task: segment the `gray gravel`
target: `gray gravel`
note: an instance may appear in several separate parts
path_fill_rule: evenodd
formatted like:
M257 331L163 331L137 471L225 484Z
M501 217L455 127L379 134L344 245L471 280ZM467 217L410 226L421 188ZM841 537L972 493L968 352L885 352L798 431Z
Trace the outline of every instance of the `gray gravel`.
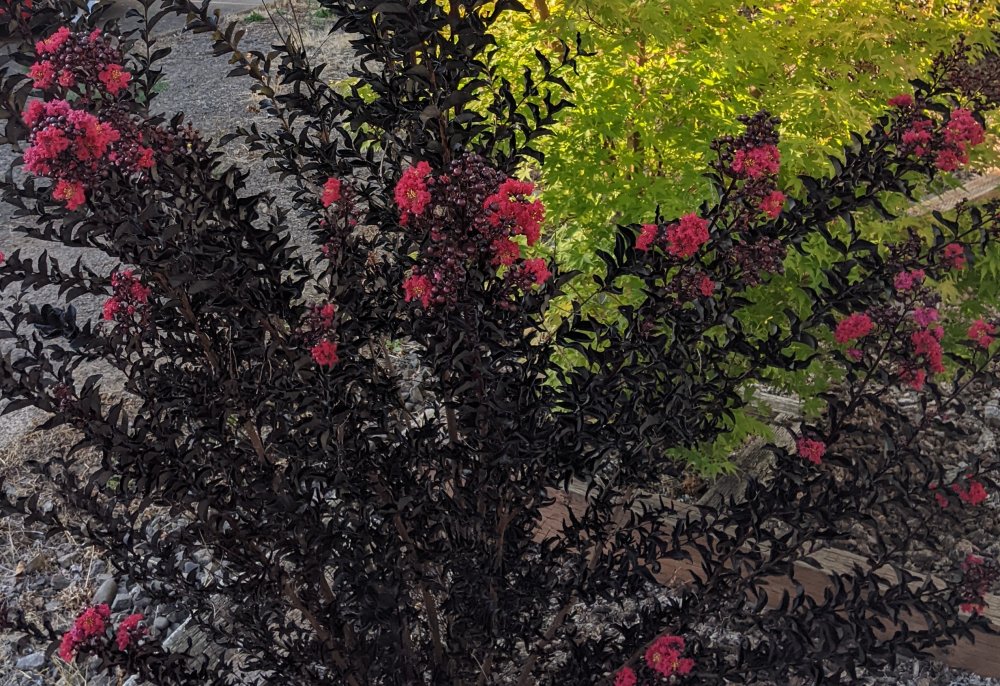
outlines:
M104 562L86 557L81 542L58 538L45 541L38 531L19 531L15 558L27 563L14 574L0 565L0 595L11 595L30 603L33 611L43 613L58 628L67 628L82 607L101 602L109 603L118 618L135 611L146 612L153 637L162 640L177 633L186 616L169 604L150 607L150 600L138 586L108 572ZM238 125L256 123L263 128L273 126L275 121L260 112L248 80L225 77L230 68L225 59L211 57L209 36L177 32L162 36L158 47L170 47L174 50L162 63L166 80L155 104L158 112L171 115L181 110L206 139L217 140ZM0 250L9 255L19 249L24 256L36 256L44 250L66 266L81 256L89 267L108 274L118 266L115 260L99 251L77 249L35 240L13 230L13 208L0 202ZM0 686L22 686L60 683L43 645L28 645L19 649L0 631ZM316 3L298 10L305 25L304 42L319 59L329 63L328 79L344 78L351 54L345 35L326 36L328 22L315 17ZM0 417L0 473L5 452L19 450L31 430L45 417L40 411L25 409ZM248 192L276 191L261 159L236 140L226 150L227 162L251 171ZM246 31L241 48L268 51L275 37L274 26L267 22L241 22ZM81 298L74 301L79 320L98 320L103 302L101 298ZM23 302L35 304L64 304L49 290L21 294ZM120 382L115 371L101 365L80 369L85 376L98 371L109 375L105 384L113 390ZM17 154L8 146L0 147L0 169L8 166ZM13 288L1 293L4 308L19 296ZM90 675L87 686L103 686L107 679ZM290 206L290 192L275 192L279 202ZM249 0L239 0L227 5L247 7ZM284 21L280 11L274 15L279 22ZM0 409L7 403L0 397Z

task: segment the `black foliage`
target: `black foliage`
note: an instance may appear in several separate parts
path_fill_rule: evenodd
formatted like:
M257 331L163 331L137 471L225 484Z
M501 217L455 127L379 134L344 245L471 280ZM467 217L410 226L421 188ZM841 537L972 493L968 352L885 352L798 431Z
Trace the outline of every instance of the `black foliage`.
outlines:
M405 169L423 161L438 173L468 165L511 177L528 158L543 161L531 145L569 104L560 73L582 55L571 45L515 85L496 76L490 27L501 12L523 9L515 2L323 0L356 49L355 83L346 94L331 87L292 33L267 53L241 50L238 25L223 25L207 2L143 0L140 28L122 35L135 85L119 102L156 148L156 166L146 175L111 169L95 180L80 211L53 201L46 180L9 173L1 187L22 232L44 241L97 249L129 268L151 295L136 315L100 323L81 321L71 305L27 305L18 297L3 317L0 389L10 411L33 404L52 415L43 428L68 425L78 432L74 450L37 468L60 489L60 508L40 508L37 496L3 500L3 514L86 536L153 598L181 604L223 660L163 649L154 641L92 658L157 684L609 684L623 664L637 665L658 634L683 635L695 666L688 683L741 683L803 675L818 683L854 680L858 671L969 638L987 622L958 613L969 592L957 581L914 577L904 570L910 551L937 548L947 527L969 526L970 509L940 507L929 485L945 483L940 457L921 443L928 431L959 432L951 420L970 384L996 386L995 363L987 354L954 353L955 378L928 386L917 414L905 414L891 401L898 379L880 362L857 364L818 342L841 316L885 304L901 261L858 236L852 218L862 210L885 213L888 193L912 194L935 170L933 162L900 152L895 113L883 116L847 149L828 177L802 179L806 192L773 220L747 225L735 183L719 166L711 172L719 200L699 210L712 231L704 268L717 283L717 296L680 303L666 275L689 268L664 254L636 251L637 226L620 226L598 283L601 295L619 293L624 279L639 279L649 297L638 307L621 307L613 324L586 316L581 302L555 323L548 306L574 274L557 273L544 287L514 287L486 260L473 260L451 306L423 308L403 300L401 284L434 241L401 225L392 190ZM842 356L846 383L811 432L829 446L821 468L772 445L777 468L737 501L692 512L655 496L668 449L695 446L720 436L750 386L776 370L795 371L819 353ZM247 172L224 166L221 153L178 115L168 120L148 114L164 55L148 31L170 12L178 13L267 98L276 126L233 132L266 157L275 180L295 188L292 210L246 188ZM843 256L818 283L803 285L814 305L806 320L791 313L765 337L744 329L738 317L748 287L769 274L726 255L743 244L774 246L776 260L817 232ZM974 60L963 46L917 88L917 101L946 114L959 103L979 116L997 105L995 93L976 90L999 60L988 48ZM108 275L14 252L0 268L0 286L25 292L52 288L67 302L117 293ZM945 273L944 245L960 241L972 256L995 239L996 207L937 218L937 239L906 258L935 277ZM29 50L6 57L0 86L5 144L26 148ZM855 568L831 574L827 592L810 595L798 579L820 549L833 544L854 548ZM415 413L399 393L403 372L386 349L401 343L416 349L427 378ZM310 357L320 305L334 304L338 364L324 368ZM14 35L47 34L84 4L60 3L25 20L8 13ZM660 586L668 560L691 562L690 582L665 596ZM57 639L64 627L35 627L13 608L0 607L0 615L35 638ZM89 375L96 360L124 378L124 397L107 397L104 376ZM299 246L286 226L290 211L306 216L315 245ZM324 212L319 189L330 176L343 180L343 201ZM480 206L456 207L447 221L457 226L477 220ZM705 626L739 631L734 643L710 642ZM971 472L989 486L994 461L984 454ZM578 351L585 363L567 368L554 362L566 350ZM100 11L75 18L80 30L104 24ZM747 126L770 126L766 113Z

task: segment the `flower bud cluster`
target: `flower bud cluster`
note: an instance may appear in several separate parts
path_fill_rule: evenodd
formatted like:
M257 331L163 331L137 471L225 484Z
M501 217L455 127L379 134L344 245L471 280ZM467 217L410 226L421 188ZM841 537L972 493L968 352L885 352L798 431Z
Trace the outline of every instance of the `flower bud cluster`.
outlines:
M429 164L422 162L406 169L395 188L394 196L400 215L400 224L423 239L417 264L403 283L405 301L419 303L425 309L454 307L468 290L472 274L500 273L503 282L500 304L511 308L509 295L544 284L552 275L544 258L524 258L521 248L534 246L539 240L544 211L541 201L533 197L534 187L531 183L508 178L476 154L467 154L455 160L442 173L434 174Z
M143 285L140 279L134 275L133 270L124 270L112 274L111 281L114 294L104 303L102 316L105 321L114 322L121 324L133 325L137 323L144 325L148 317L148 307L151 290L148 286Z
M1000 578L1000 565L993 559L970 553L960 565L962 577L959 587L960 601L960 611L972 614L981 614L987 607L985 597L990 592Z
M925 110L921 103L908 94L900 94L889 100L889 104L894 108L897 120L893 129L899 149L903 155L931 161L941 171L951 172L969 163L969 152L972 147L982 144L985 139L985 130L969 109L954 108L944 121L940 122Z
M45 99L29 101L22 118L29 129L29 146L24 153L25 169L33 174L54 179L53 198L72 211L85 204L87 189L109 175L112 167L128 174L141 174L152 167L155 162L151 138L119 98L128 85L130 74L121 65L123 58L120 48L99 30L75 33L64 26L50 36L37 42L35 50L38 59L28 71L36 89L41 90Z
M361 217L361 213L357 198L357 193L352 185L335 177L330 177L325 182L320 195L320 202L325 211L319 227L324 230L326 237L321 247L322 254L328 261L335 262L345 249L348 237L357 227Z
M317 304L312 307L303 326L300 330L310 348L310 354L317 365L324 367L332 367L339 362L337 343L335 339L335 325L336 307L331 303L326 303L321 305Z

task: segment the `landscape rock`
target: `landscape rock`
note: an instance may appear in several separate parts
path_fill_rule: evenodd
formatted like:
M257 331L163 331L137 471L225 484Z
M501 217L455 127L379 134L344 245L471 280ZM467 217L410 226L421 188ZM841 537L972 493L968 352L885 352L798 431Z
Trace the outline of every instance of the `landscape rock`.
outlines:
M44 652L34 652L17 660L15 667L22 670L35 670L43 667L46 662L46 657Z
M92 598L91 605L105 604L112 605L115 601L118 588L118 583L112 578L108 578L97 590Z

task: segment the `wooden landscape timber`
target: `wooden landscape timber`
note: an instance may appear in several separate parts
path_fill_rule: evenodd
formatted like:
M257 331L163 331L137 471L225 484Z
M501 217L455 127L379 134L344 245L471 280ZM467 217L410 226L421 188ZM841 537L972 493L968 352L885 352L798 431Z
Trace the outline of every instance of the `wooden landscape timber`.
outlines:
M821 601L825 591L834 589L836 577L849 578L856 567L866 567L866 559L847 550L830 547L823 547L809 552L808 556L817 566L801 561L794 562L795 580L782 576L772 576L763 584L766 589L769 608L779 605L785 592L793 596L799 591L796 582L808 597ZM1000 633L989 633L976 630L974 634L974 642L962 642L936 653L935 657L950 666L989 677L1000 678ZM585 489L582 484L573 484L569 491L549 492L557 502L549 507L536 536L538 540L551 536L558 536L569 510L579 515L586 509ZM661 559L656 579L665 586L674 587L690 582L692 578L703 574L696 550L690 550L692 560ZM669 503L675 514L664 517L665 528L668 532L673 524L687 517L696 518L701 516L701 510L696 506L674 501ZM984 614L996 631L1000 632L1000 597L989 594L984 597L987 605ZM896 572L887 566L876 571L890 585L897 582ZM909 617L904 619L911 629L921 628L920 617ZM917 579L924 580L925 576L915 572L907 572ZM945 582L935 579L941 586Z
M798 592L797 583L808 597L821 601L826 591L834 589L836 578L849 579L857 568L867 568L867 559L850 551L830 546L818 547L804 554L815 564L800 560L794 563L794 580L778 575L768 578L764 584L768 597L768 607L774 607L780 604L785 593L792 597ZM741 498L746 474L761 475L759 469L767 465L765 442L761 439L752 439L732 458L742 469L742 475L720 478L695 505L677 501L666 501L662 507L658 498L652 496L644 500L672 513L664 517L665 532L670 531L676 522L689 518L702 518L703 506L719 507L723 501ZM1000 596L988 594L985 598L986 607L983 614L997 633L975 630L973 641L964 641L934 653L935 657L949 666L993 678L1000 678ZM578 516L584 513L587 503L586 485L581 482L573 482L567 491L551 490L549 494L556 502L547 509L536 538L540 540L549 536L558 536L570 510ZM704 576L697 551L690 549L691 560L661 559L656 579L665 586L674 587L688 583L696 576ZM772 411L772 417L785 419L801 415L801 404L798 399L759 390L753 396ZM875 571L888 585L898 583L898 576L892 568L886 566ZM912 630L924 626L919 617L911 616L903 619ZM916 584L926 580L926 575L904 569ZM775 441L787 440L782 428L777 427ZM932 581L940 587L946 583L932 576ZM641 498L634 507L637 511L642 502Z

